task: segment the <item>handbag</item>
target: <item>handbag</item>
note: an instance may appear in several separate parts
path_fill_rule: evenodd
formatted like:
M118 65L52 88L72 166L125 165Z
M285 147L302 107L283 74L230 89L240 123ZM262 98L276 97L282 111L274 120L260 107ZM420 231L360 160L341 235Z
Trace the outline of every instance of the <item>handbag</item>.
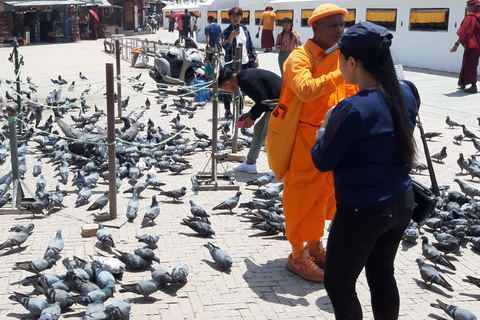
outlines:
M259 31L258 31L255 36L255 38L259 38Z
M424 135L424 131L420 119L419 115L417 115L418 119L417 125L420 131L421 136L427 161L427 164L432 185L432 190L417 181L412 179L413 190L414 194L414 203L415 205L413 211L412 218L415 222L419 223L423 221L429 217L434 211L437 202L437 198L439 195L439 190L431 160L426 139Z
M291 157L293 150L299 120L302 109L299 105L303 102L295 95L288 101L283 100L284 92L288 88L284 87L280 96L280 101L277 107L272 111L269 122L267 135L265 141L265 148L270 169L274 172L277 181L281 181L289 167ZM313 68L314 64L314 60L312 55L308 48L304 46L304 50L309 57ZM293 109L289 106L296 106Z

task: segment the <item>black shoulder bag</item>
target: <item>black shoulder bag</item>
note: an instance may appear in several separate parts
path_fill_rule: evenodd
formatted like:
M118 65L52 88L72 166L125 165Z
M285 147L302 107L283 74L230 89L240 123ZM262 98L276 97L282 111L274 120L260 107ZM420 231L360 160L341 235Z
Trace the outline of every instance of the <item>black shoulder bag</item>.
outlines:
M417 125L420 131L421 136L424 148L428 168L432 186L431 189L412 179L415 206L413 212L412 218L415 222L419 223L423 221L431 215L434 211L439 194L439 190L434 171L428 148L427 142L425 137L423 127L419 115L417 115L418 119Z

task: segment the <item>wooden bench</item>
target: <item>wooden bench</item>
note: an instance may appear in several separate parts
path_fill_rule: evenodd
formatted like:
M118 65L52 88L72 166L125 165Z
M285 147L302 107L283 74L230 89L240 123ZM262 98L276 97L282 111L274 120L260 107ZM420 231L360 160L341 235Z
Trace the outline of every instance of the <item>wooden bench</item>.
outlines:
M109 52L110 53L114 53L115 51L115 44L116 38L120 38L125 36L123 33L123 28L115 26L105 26L104 28L105 38L104 43L103 41L105 51ZM116 33L117 31L117 27L118 29L118 33ZM108 45L108 50L107 48Z

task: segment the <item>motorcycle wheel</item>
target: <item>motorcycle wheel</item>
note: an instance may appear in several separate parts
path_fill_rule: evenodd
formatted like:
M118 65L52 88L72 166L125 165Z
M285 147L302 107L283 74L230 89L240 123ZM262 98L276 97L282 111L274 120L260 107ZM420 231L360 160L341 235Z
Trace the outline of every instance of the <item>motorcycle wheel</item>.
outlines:
M188 70L185 79L186 86L188 87L187 91L191 93L195 92L194 91L194 88L191 86L195 85L195 81L196 81L194 72L192 71L194 70Z

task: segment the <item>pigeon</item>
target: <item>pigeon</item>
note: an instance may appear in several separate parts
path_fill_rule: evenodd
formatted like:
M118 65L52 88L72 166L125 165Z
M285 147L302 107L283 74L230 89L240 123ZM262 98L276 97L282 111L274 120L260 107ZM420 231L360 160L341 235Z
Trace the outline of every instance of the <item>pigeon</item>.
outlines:
M132 298L127 298L124 300L120 300L113 303L107 306L106 307L105 309L107 313L112 315L112 318L117 319L121 319L128 318L129 315L131 310L131 304L133 300Z
M428 286L428 282L430 282L430 285L435 284L439 285L445 288L450 291L454 291L452 287L438 272L435 268L434 266L429 265L425 264L425 263L422 258L417 258L416 261L418 265L420 272L422 278Z
M43 166L41 159L41 157L38 157L36 162L34 164L33 169L33 173L32 173L34 177L36 177L41 174Z
M77 302L83 304L87 304L87 305L91 303L98 302L99 300L103 302L113 296L114 288L113 284L104 288L99 289L80 295L71 297Z
M14 291L14 295L10 296L9 299L15 301L19 302L21 304L34 316L40 316L43 310L49 306L48 302L43 299L31 297Z
M190 209L191 214L195 217L205 218L209 217L209 216L203 208L195 204L193 200L189 200L190 206L191 206Z
M480 152L480 142L479 142L474 138L471 139L474 146L477 151Z
M446 151L447 147L445 145L441 150L441 151L436 153L432 155L431 154L431 158L436 160L440 162L443 162L443 158L444 160L447 156L447 152Z
M134 250L134 253L139 256L148 261L155 261L159 263L160 263L160 259L156 256L153 250L149 248L138 248Z
M61 290L62 289L47 288L45 291L45 295L47 298L47 300L53 303L57 303L58 302L61 308L69 307L73 305L75 302L67 291Z
M15 226L10 229L10 232L14 231L15 232L19 232L23 230L27 229L28 232L30 232L34 229L35 225L32 223L28 223L30 224L22 224Z
M69 91L73 91L75 87L75 81L72 81L71 85L69 86L67 90Z
M103 247L105 250L106 246L115 247L112 235L111 235L110 231L104 228L102 223L99 223L99 228L96 233L97 240L103 244Z
M144 270L151 267L151 260L146 260L140 256L139 255L122 252L118 250L115 251L117 251L122 255L118 257L120 261L121 261L125 264L127 269L132 270Z
M253 180L249 181L246 182L247 185L255 185L259 187L262 186L266 185L273 181L274 177L273 175L265 175Z
M152 201L151 205L148 209L143 218L142 222L142 226L153 225L155 220L158 216L160 212L160 207L159 209L158 203L156 199L156 195L152 195Z
M52 267L56 262L56 260L50 258L46 259L40 258L42 259L37 259L29 261L19 262L15 262L15 264L16 268L28 271L34 273L38 274L43 271L52 268Z
M186 283L187 281L187 277L189 273L189 266L186 264L179 264L175 266L174 267L171 273L171 275L174 282L179 283Z
M163 269L153 269L152 267L151 272L151 276L156 282L160 284L160 286L164 286L171 283L175 282L171 274L165 270Z
M456 270L456 267L445 257L433 246L428 243L428 239L425 235L422 238L422 251L425 258L429 260L435 264L435 267L438 263L439 264L453 270Z
M133 193L133 195L130 199L127 205L127 211L126 215L129 222L133 222L133 221L137 216L137 214L139 206L139 202L136 189L134 187Z
M154 249L157 247L156 244L158 242L159 238L159 236L153 233L147 233L141 236L135 236L138 240L138 242L142 242L146 244L149 248Z
M129 102L130 97L128 95L127 98L124 100L123 100L121 104L123 110L124 108L124 111L127 107Z
M104 208L108 203L109 199L109 191L105 191L103 195L97 199L95 201L86 211L91 211L100 209L100 210Z
M237 205L241 194L242 194L239 190L234 197L228 199L214 207L212 210L227 209L233 214L232 209L234 209Z
M475 277L471 276L467 276L465 277L468 278L463 281L469 282L475 285L480 288L480 278Z
M92 194L92 190L90 188L88 184L87 184L78 192L76 201L75 202L75 207L79 207L88 203L90 198Z
M132 284L122 284L120 289L119 292L131 292L143 295L145 299L150 300L149 296L157 291L160 285L158 282L152 279L153 280L147 280L140 282Z
M442 135L442 133L438 132L427 132L425 133L424 134L425 138L429 140L430 140L435 137Z
M469 163L468 161L464 159L463 153L459 153L459 158L457 159L457 163L461 170L461 173L463 173L463 170L467 171L468 169Z
M187 164L184 165L180 164L172 164L168 166L168 170L176 174L180 174L183 171L192 167L191 165Z
M182 223L198 233L200 236L205 237L209 237L216 234L215 233L215 232L208 223L195 219L197 218L193 218L191 219L182 219Z
M464 194L471 197L472 198L475 196L480 196L480 190L476 189L473 187L469 185L458 179L454 179L454 181L458 183L460 187L460 188Z
M209 140L209 137L207 135L202 132L198 130L194 127L192 127L194 134L199 140L204 139Z
M35 202L23 204L18 208L30 211L34 214L33 215L37 214L41 214L44 216L46 216L43 210L47 208L48 205L49 204L39 200L36 200Z
M43 309L38 320L58 320L61 314L61 307L59 302L56 302Z
M182 189L177 189L169 191L162 191L161 190L160 195L164 195L168 197L173 198L174 201L179 201L179 197L180 198L186 195L186 192L187 188L185 187L180 188Z
M52 258L58 260L57 258L60 252L63 250L64 244L61 233L61 230L57 230L55 238L51 240L44 255L44 259Z
M449 116L447 116L446 120L446 124L449 125L449 128L454 128L452 127L456 126L460 127L463 126L454 121L449 118Z
M139 80L142 74L140 73L136 76L132 76L127 79L130 81L135 81Z
M283 184L280 184L282 185L270 187L264 190L259 190L255 191L255 195L256 195L265 199L273 199L279 196L280 193L283 189Z
M457 135L456 134L453 138L457 144L461 144L461 143L464 138L465 137L461 134Z
M415 221L411 226L405 230L402 238L404 241L416 244L419 237L419 232L417 228L417 224Z
M144 183L139 183L137 184L133 187L128 189L123 192L124 194L127 193L133 193L134 189L136 189L137 195L139 198L140 196L140 194L145 190L148 185L148 183L146 182Z
M233 262L231 257L229 254L218 247L209 242L208 243L204 245L209 251L215 263L219 266L221 270L229 270L231 267Z
M107 287L114 287L116 281L112 273L108 271L109 267L98 262L99 261L96 261L92 262L91 266L95 274L96 283L99 287L99 288L103 289Z
M88 80L88 79L84 74L83 76L82 72L79 72L79 75L80 79L84 80Z
M422 163L416 159L414 159L412 169L414 169L416 173L420 173L424 170L428 169L428 166Z
M19 246L17 247L22 248L20 245L24 243L27 239L28 238L30 233L30 229L27 227L25 227L4 242L0 245L0 250L6 248L10 247L12 251L14 246Z
M474 133L467 129L465 125L461 125L463 130L463 134L466 138L475 139L473 138L477 139L480 139L480 138L475 135Z
M437 304L432 303L431 306L437 308L441 309L453 319L456 320L475 320L477 319L475 315L469 311L453 305L449 305L437 299Z

